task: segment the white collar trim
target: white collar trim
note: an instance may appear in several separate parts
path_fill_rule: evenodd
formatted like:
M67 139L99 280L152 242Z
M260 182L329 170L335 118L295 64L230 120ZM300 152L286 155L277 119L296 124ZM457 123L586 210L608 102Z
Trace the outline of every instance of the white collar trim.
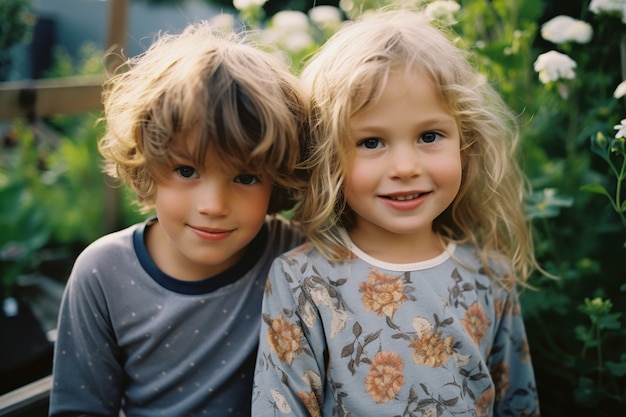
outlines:
M402 272L409 271L423 270L435 267L443 263L449 259L456 249L456 244L452 242L449 243L442 253L433 258L423 261L399 264L382 261L367 254L354 244L346 231L342 229L340 232L343 240L348 247L357 257L370 264L376 267L389 270Z

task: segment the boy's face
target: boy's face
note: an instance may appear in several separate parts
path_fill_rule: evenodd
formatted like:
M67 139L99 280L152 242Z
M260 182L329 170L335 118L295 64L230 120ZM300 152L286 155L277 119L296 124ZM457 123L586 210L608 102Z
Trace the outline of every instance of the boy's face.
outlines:
M147 243L148 249L155 262L163 271L176 278L184 280L198 280L215 275L229 268L241 259L247 246L260 230L266 216L272 188L271 179L261 177L252 172L234 172L209 154L203 167L198 167L190 160L181 159L173 161L165 179L158 182L155 205L158 221L148 232Z

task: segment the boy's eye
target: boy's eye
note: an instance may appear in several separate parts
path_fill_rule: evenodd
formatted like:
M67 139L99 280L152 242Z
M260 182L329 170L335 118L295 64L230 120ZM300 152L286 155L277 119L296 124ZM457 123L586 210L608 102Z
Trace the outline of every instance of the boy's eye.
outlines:
M261 181L259 179L257 176L250 174L242 174L235 177L235 182L240 183L246 185L252 185L257 183Z
M359 142L357 146L362 147L369 149L374 149L379 147L383 145L380 139L376 138L366 138Z
M420 140L425 143L432 143L438 140L441 136L442 135L436 132L427 132L422 135L421 134Z
M174 169L174 171L178 173L181 176L185 178L193 178L197 177L197 173L195 169L193 167L187 166L179 166Z

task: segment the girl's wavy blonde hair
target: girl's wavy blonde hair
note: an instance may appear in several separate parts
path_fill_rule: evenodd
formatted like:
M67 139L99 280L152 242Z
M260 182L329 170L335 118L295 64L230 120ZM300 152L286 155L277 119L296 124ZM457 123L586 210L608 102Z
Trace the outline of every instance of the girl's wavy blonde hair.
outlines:
M361 21L346 23L305 66L302 77L311 99L313 140L308 163L312 176L309 188L295 216L302 224L312 243L329 260L339 262L347 258L349 251L339 236L340 227L350 228L354 217L344 199L342 190L354 149L349 129L351 116L376 99L384 88L389 73L394 70L424 70L432 76L460 129L461 147L465 160L460 190L453 202L434 222L433 229L446 239L459 243L470 243L479 248L483 268L492 277L496 276L493 266L500 263L502 254L511 266L518 282L524 283L536 264L530 230L524 216L523 201L527 182L518 164L517 150L518 138L516 119L499 96L470 63L470 55L452 42L452 34L425 21L418 12L388 10L364 16Z
M198 139L192 156L194 164L203 167L208 151L226 167L266 176L274 183L268 214L292 208L306 179L305 172L296 168L307 142L308 103L299 80L280 59L247 42L243 33L225 32L212 28L207 21L190 24L181 34L160 34L146 51L137 57L127 59L122 71L113 76L105 83L103 97L106 129L98 147L105 160L104 169L106 173L127 183L136 194L138 204L144 213L154 209L156 185L173 158L176 140L191 134Z

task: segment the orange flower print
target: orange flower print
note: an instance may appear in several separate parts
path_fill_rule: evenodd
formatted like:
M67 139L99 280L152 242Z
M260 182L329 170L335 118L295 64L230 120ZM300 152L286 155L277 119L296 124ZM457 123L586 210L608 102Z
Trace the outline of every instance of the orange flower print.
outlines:
M493 381L496 388L495 396L497 401L498 400L503 397L509 389L510 381L510 370L508 362L500 362L493 367L490 372Z
M485 335L486 330L488 329L489 323L486 315L481 305L475 302L466 312L464 317L462 320L462 324L476 345L479 345Z
M405 381L403 373L404 363L397 353L390 351L383 351L376 354L371 364L369 372L365 380L365 392L377 403L383 403L394 399L398 392L399 392Z
M434 368L439 367L444 364L452 353L452 346L454 342L454 338L450 336L443 338L438 334L431 332L425 332L420 335L415 337L408 347L414 348L413 358L416 363Z
M477 400L475 404L476 413L477 417L489 417L491 408L494 401L495 391L493 387L492 387L483 392Z
M312 392L302 391L298 391L297 395L305 406L311 417L321 417L321 412L318 401L316 395Z
M401 279L392 275L388 275L384 274L372 268L372 272L367 277L368 282L361 282L359 285L359 291L363 294L361 299L366 311L372 311L376 312L378 316L386 316L391 318L395 313L408 298L403 291L403 283Z
M284 319L282 314L276 319L271 319L267 336L270 347L275 352L282 363L287 363L291 366L295 357L295 356L301 354L303 350L300 344L300 340L302 333L298 327L292 323Z

